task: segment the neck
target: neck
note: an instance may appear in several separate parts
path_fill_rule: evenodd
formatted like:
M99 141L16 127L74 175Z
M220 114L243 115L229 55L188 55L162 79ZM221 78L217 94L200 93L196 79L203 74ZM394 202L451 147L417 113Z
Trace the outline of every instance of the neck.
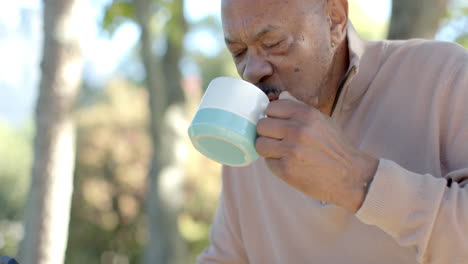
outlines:
M329 80L328 85L330 93L328 97L327 103L322 111L325 115L331 116L333 112L341 92L342 84L345 78L346 73L349 67L349 55L348 42L346 38L336 49L331 69L330 79Z

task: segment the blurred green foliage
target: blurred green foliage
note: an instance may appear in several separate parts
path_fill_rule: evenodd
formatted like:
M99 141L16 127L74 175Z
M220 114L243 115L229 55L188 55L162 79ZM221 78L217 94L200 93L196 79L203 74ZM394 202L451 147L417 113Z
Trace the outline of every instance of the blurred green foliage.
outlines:
M468 49L468 6L465 0L451 0L444 18L441 22L440 29L450 32L448 33L453 39L453 41L463 46Z
M150 149L149 138L147 134L148 116L146 103L148 99L146 90L120 78L109 82L102 94L94 94L93 104L82 107L77 114L78 125L77 154L73 200L71 216L69 240L66 263L110 263L117 257L124 259L130 263L140 263L147 238L146 224L143 215L144 195L147 182L146 176L149 165ZM208 244L208 233L220 190L220 166L200 155L191 145L188 138L183 142L188 159L185 165L183 207L178 219L179 229L188 246L190 255L187 257L192 264L197 256ZM186 125L193 114L200 98L202 91L193 91L187 103L186 116Z
M189 55L196 63L197 65L201 65L201 71L202 85L203 89L207 88L210 81L215 78L221 76L226 76L239 77L234 64L232 61L230 53L226 49L222 49L216 56L208 57L200 52L194 52Z
M24 213L24 205L29 185L29 178L32 162L32 138L33 132L32 125L28 124L18 128L14 128L3 122L0 122L0 184L0 255L7 254L12 255L16 254L17 247L22 235L23 230L21 224L22 217Z
M115 0L107 6L106 11L102 20L102 27L107 31L112 34L121 24L129 19L134 17L134 9L132 1L119 0Z
M456 42L465 47L466 48L468 48L468 33L466 34L464 34L458 37L457 36Z
M69 240L66 263L96 263L107 254L125 256L132 263L139 263L145 239L145 233L141 211L144 198L145 182L149 158L149 140L147 134L147 113L145 101L147 100L145 90L136 88L124 80L113 80L108 85L99 99L94 104L81 108L77 114L78 135L77 140L77 156L73 200L71 216Z

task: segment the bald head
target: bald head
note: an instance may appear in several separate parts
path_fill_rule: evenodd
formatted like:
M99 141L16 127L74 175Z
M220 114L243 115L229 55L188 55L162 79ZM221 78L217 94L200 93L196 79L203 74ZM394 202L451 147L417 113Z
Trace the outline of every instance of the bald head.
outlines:
M265 14L276 15L277 13L286 17L289 16L293 16L309 14L317 12L319 10L323 10L323 7L326 0L254 0L256 1L248 0L222 0L221 4L222 14L222 18L225 19L227 15L244 16Z
M267 6L269 5L279 7L287 5L293 5L300 6L304 8L308 7L313 6L323 5L326 0L256 0L255 2L247 0L222 0L221 5L222 8L228 7L234 5L244 5L250 8L253 8L263 6Z

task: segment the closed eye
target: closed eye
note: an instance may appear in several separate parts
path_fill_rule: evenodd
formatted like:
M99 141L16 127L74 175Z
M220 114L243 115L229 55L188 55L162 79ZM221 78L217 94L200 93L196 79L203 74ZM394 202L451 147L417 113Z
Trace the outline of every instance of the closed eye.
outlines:
M242 56L242 54L243 56L246 50L241 50L241 51L233 53L233 56L234 58L238 58Z
M273 43L269 44L271 43L267 44L264 44L264 48L266 49L270 49L275 47L279 45L281 42L281 41Z

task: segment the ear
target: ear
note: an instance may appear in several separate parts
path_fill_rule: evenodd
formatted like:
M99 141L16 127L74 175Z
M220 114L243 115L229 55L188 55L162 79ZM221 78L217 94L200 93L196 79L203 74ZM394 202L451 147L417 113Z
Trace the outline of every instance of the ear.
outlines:
M339 46L344 40L346 36L346 32L348 21L348 0L327 0L326 6L328 13L328 20L330 27L330 37L331 45Z

